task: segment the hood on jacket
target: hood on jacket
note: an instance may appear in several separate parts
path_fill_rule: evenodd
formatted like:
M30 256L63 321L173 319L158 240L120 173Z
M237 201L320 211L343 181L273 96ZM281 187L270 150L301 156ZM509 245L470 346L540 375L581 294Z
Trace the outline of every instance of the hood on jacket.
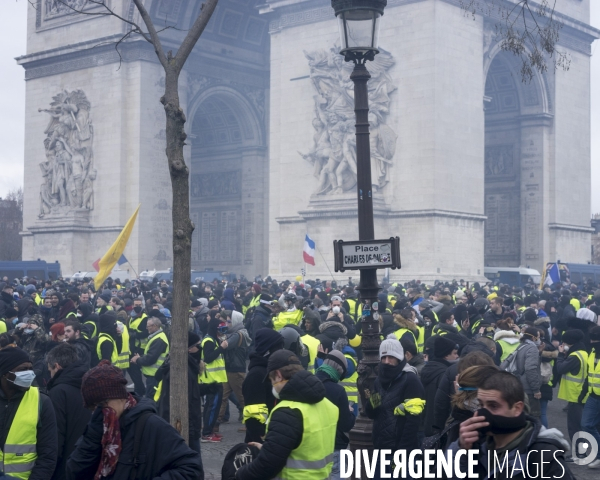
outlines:
M493 340L496 341L503 340L511 344L518 343L520 340L520 335L512 331L506 330L498 330L494 335Z
M388 338L387 337L398 329L398 325L394 322L394 318L392 314L387 313L383 312L385 313L380 314L379 323L380 329L380 333L384 338Z
M418 331L417 327L412 321L408 320L401 315L399 314L395 314L394 317L394 323L401 328L405 328L410 330L414 333Z
M229 302L234 303L234 290L229 288L228 288L224 290L223 295L223 299L226 300L231 301Z
M19 300L15 303L17 303L18 311L18 318L21 319L27 315L28 313L29 307L31 304L31 300L27 298L26 298Z
M322 323L319 327L320 332L335 340L342 336L345 336L347 333L347 329L341 322L335 321L327 321Z
M431 359L423 368L420 375L421 381L424 387L437 380L439 376L443 374L448 368L448 364L439 359Z
M320 380L314 375L304 370L301 370L292 376L291 378L282 389L280 393L281 400L297 401L303 403L314 404L320 402L325 396L325 388Z
M461 357L471 352L476 351L480 351L484 353L494 360L495 354L492 350L482 343L474 341L466 345L465 345L461 351Z
M88 366L79 362L77 362L69 366L56 372L53 378L50 379L47 386L48 390L49 390L58 385L65 384L72 386L78 389L81 389L82 378L88 370Z
M232 323L232 327L236 327L238 325L243 325L243 321L244 317L243 316L240 312L236 311L232 311L232 317L231 319Z
M91 304L87 303L83 303L78 306L78 310L82 312L82 316L79 320L83 322L88 320L90 316L93 312L93 308Z
M319 329L321 322L321 318L319 314L308 308L304 312L304 318L301 324L301 327L306 333L314 335L318 334L320 330ZM311 322L312 329L309 332L306 328L306 324L304 320L309 319Z

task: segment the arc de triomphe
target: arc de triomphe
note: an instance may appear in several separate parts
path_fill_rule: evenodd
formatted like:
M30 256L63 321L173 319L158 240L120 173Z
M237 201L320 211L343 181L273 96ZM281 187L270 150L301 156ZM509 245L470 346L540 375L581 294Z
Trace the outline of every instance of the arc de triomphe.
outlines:
M519 59L501 50L494 32L498 18L465 15L458 0L388 0L380 37L381 53L369 67L372 168L377 238L401 236L403 268L397 278L481 279L484 266L529 266L540 270L546 261L587 262L590 256L590 46L600 33L589 25L589 0L558 0L556 18L562 25L558 47L571 57L570 69L536 73L530 83L521 82ZM317 243L317 266L308 270L309 278L326 277L333 266L332 240L357 238L353 102L349 66L336 51L337 27L329 2L322 0L221 0L180 81L181 96L188 120L187 160L191 168L191 217L196 226L192 255L193 269L226 270L251 277L258 274L290 279L301 273L303 238L307 232ZM106 250L138 204L143 204L126 255L136 270L171 267L171 191L165 155L165 120L160 98L164 79L151 46L138 37L123 42L116 53L114 43L126 33L126 24L115 19L75 14L66 5L50 0L37 0L37 8L29 7L27 53L16 60L24 67L27 81L23 253L25 259L60 260L65 274L88 269ZM187 0L146 0L146 6L156 23L186 29L196 16L201 2ZM109 0L110 7L126 18L138 20L131 0ZM183 33L172 28L161 33L166 44L175 48ZM82 0L65 0L78 9Z

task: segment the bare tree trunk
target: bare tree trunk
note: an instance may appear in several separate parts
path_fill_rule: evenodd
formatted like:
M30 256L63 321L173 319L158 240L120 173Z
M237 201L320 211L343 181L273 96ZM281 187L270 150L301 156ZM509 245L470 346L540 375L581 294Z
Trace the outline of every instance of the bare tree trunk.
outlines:
M194 226L190 220L189 207L189 171L184 160L183 152L186 136L184 129L186 119L179 102L178 88L179 72L166 68L165 93L161 99L166 115L166 133L167 143L166 150L172 186L173 260L173 305L171 335L170 368L170 419L172 424L187 442L189 438L188 419L188 352L189 298L191 260L191 245Z

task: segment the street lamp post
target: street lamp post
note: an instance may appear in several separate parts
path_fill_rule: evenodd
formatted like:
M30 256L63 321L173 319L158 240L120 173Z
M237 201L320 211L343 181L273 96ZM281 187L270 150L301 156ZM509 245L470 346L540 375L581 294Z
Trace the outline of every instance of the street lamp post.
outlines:
M356 121L357 175L358 225L360 241L374 240L374 224L368 112L368 93L367 82L371 77L365 65L367 60L373 60L378 51L379 21L388 0L332 0L332 6L338 21L342 47L340 54L344 55L346 61L353 61L355 66L350 78L354 84L354 97ZM362 406L366 404L365 390L371 390L376 377L375 368L379 362L379 316L377 302L377 296L380 289L377 280L377 268L361 268L358 288L363 311L361 322L363 356L358 367L359 378L357 383ZM363 407L355 426L350 435L351 449L372 449L372 422L367 418Z

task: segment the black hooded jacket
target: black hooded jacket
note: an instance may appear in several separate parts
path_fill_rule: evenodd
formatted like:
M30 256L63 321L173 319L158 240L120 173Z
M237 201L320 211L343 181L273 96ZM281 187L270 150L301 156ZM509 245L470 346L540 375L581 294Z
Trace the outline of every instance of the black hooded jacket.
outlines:
M283 468L291 452L299 446L302 440L303 432L303 420L301 412L296 409L282 407L276 410L270 417L268 433L258 456L254 461L238 470L236 474L236 480L262 480L274 478ZM311 404L316 404L325 398L326 392L322 382L314 375L306 371L302 370L293 375L279 393L281 400L287 400Z
M242 390L245 406L265 404L270 412L274 406L275 400L272 394L272 386L267 376L267 371L268 357L254 353L250 355L248 371L242 385ZM265 424L261 423L255 419L251 418L246 421L246 431L245 442L257 442L262 443L262 437L265 432Z
M0 318L3 318L5 314L6 309L9 308L15 308L16 304L12 295L4 291L3 291L1 292L0 293Z
M83 433L91 417L92 412L84 407L81 392L82 377L89 370L89 364L76 363L58 371L47 385L48 393L55 410L58 439L57 446L57 465L52 480L62 480L66 478L66 461L75 448L75 443Z
M124 412L120 419L122 447L116 468L109 480L129 480L133 462L133 452L136 422L142 413L147 412L155 413L147 419L138 456L139 464L136 478L142 479L167 480L196 480L204 478L199 454L189 448L174 428L156 414L153 400L136 397L138 403L131 409ZM98 408L94 413L82 436L77 442L75 450L67 461L67 480L92 480L98 468L102 451L103 418L102 411Z
M366 412L368 417L373 419L372 439L374 448L395 450L406 449L407 453L419 447L419 441L416 434L419 429L422 415L394 415L394 409L408 399L417 398L425 399L423 387L416 373L403 370L403 362L397 366L398 373L389 384L383 385L379 374L374 383L373 392L381 395L381 406L374 408L369 400L366 405ZM412 366L407 368L412 371Z
M189 435L190 440L199 439L201 435L202 422L200 386L198 382L200 356L195 357L191 354L188 354L188 379ZM161 394L158 403L158 414L169 423L170 419L170 359L168 358L158 370L155 377L158 382L162 381Z
M435 399L440 381L451 364L445 360L433 357L423 368L420 375L421 381L425 391L425 398L426 402L425 409L424 430L425 436L430 436L438 432L434 427Z

